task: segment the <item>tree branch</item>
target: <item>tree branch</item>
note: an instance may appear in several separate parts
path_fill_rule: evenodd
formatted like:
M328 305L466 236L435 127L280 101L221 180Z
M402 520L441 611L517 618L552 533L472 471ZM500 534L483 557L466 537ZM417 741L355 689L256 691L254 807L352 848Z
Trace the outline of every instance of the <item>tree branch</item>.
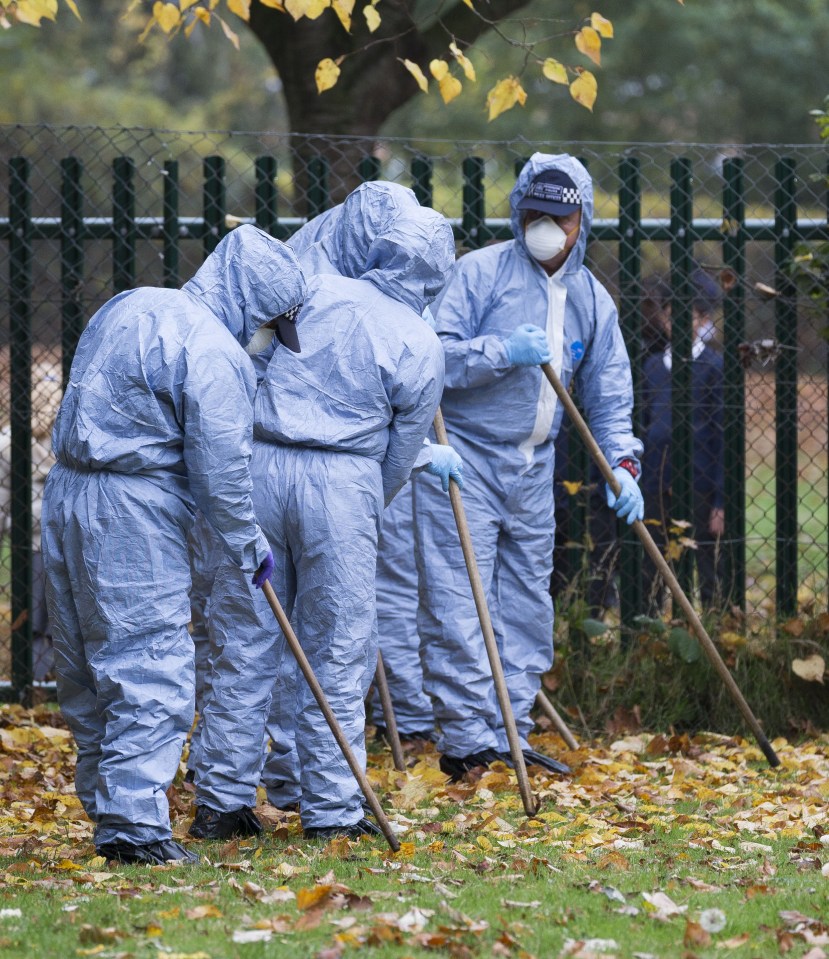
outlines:
M459 0L454 7L431 26L420 33L420 41L426 51L423 59L427 61L442 53L447 48L447 32L470 45L481 36L492 29L507 16L529 5L530 0L491 0L483 6L480 12L473 11L464 3Z

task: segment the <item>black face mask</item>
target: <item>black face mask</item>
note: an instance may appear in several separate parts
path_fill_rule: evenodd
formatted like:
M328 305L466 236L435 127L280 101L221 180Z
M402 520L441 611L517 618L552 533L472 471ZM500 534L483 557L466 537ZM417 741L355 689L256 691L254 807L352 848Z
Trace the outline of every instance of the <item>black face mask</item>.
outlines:
M274 330L276 337L280 343L293 352L297 353L301 352L299 340L296 327L297 318L302 308L302 304L299 304L273 318Z

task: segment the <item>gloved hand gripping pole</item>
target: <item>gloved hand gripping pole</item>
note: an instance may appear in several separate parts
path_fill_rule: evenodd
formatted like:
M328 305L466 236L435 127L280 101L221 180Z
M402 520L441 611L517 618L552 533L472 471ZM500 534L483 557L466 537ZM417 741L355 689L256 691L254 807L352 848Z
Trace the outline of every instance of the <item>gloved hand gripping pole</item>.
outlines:
M384 835L393 852L399 851L400 845L380 804L351 748L339 723L331 708L306 656L276 595L270 582L266 580L263 585L262 590L273 612L291 650L315 698L324 717Z
M485 644L512 759L525 812L528 817L534 816L537 811L531 790L506 683L488 608L485 593L478 569L460 490L453 477L449 486L449 494ZM449 445L442 414L438 408L434 423L437 442L443 445Z
M780 761L743 696L693 607L650 534L643 521L637 519L632 525L645 550L668 586L687 618L709 660L716 670L755 736L759 746L772 767L778 766ZM607 460L598 445L585 421L550 364L544 363L541 368L599 468L604 478L617 497L621 489Z

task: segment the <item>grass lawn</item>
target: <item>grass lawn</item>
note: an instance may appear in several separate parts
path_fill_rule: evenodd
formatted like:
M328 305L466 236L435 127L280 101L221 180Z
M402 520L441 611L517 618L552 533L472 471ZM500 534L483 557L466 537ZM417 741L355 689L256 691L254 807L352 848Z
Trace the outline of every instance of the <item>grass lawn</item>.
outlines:
M446 784L433 751L410 755L407 774L393 771L388 752L373 747L369 771L404 845L393 857L383 841L312 843L303 839L297 816L260 806L267 833L261 840L189 844L204 857L198 867L107 868L90 844L91 829L71 789L75 749L53 710L0 709L0 784L5 802L0 817L0 957L81 956L166 959L254 959L276 956L332 958L359 954L375 957L571 956L580 957L807 956L820 959L829 951L829 736L796 745L775 741L783 766L771 771L753 743L711 734L694 738L644 734L588 744L571 753L552 734L539 735L535 745L570 762L573 778L549 777L534 768L533 787L542 804L537 819L525 819L511 772L500 767L459 785ZM190 820L192 796L178 783L172 791L174 834L184 838Z

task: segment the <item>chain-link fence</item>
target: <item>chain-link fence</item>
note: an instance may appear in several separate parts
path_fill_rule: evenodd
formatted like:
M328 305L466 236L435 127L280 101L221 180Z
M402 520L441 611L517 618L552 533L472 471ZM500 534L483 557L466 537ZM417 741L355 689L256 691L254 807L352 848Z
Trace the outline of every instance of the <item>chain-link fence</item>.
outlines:
M789 272L794 244L828 238L826 148L805 146L748 146L369 140L268 134L0 126L0 174L8 209L0 219L2 274L8 277L9 322L2 328L0 419L3 465L0 565L0 677L16 691L48 675L38 530L41 486L52 460L48 436L77 339L86 321L113 293L138 285L176 286L188 279L225 232L242 222L253 222L282 239L366 179L385 178L413 187L419 199L450 217L461 249L509 238L509 193L521 162L535 150L572 153L585 161L594 179L596 203L589 263L619 305L621 325L633 360L637 389L637 425L646 440L653 413L647 387L653 374L668 366L672 480L656 521L681 580L692 592L705 585L700 548L714 558L716 602L758 620L825 607L827 588L827 321L798 296ZM618 537L596 500L585 453L571 440L559 474L560 567L568 577L563 596L598 580L618 592L623 622L654 609L636 542ZM709 419L723 436L715 467L722 470L722 529L695 514L694 461L699 459L699 396L694 368L701 342L722 358L719 398L707 399ZM672 329L669 353L654 316L668 303ZM704 336L698 326L700 282L712 307Z

